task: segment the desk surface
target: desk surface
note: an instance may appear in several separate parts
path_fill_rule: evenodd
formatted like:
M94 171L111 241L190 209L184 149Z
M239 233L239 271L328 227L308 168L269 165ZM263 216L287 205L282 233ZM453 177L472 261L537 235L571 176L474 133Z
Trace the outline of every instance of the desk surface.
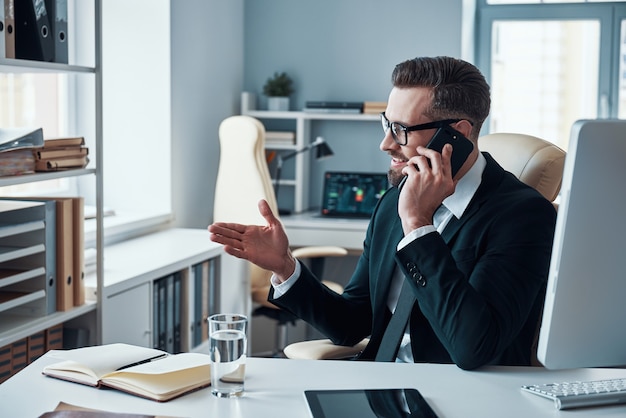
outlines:
M0 416L16 418L26 417L33 418L53 409L61 401L81 406L119 412L154 414L181 417L273 417L310 417L303 393L307 389L412 387L418 389L441 417L588 417L626 417L626 405L557 411L551 401L520 391L520 385L527 384L571 380L588 380L626 376L626 369L582 369L559 371L549 371L542 368L491 367L478 371L464 371L453 365L380 363L252 358L248 359L245 396L237 399L223 399L214 397L207 388L165 403L159 403L108 389L99 389L42 376L41 371L44 366L57 360L45 355L0 386Z
M308 246L316 246L335 245L343 247L350 250L359 252L363 250L363 242L370 219L327 218L322 218L316 210L302 213L284 216L281 216L281 222L283 223L289 239L290 245L295 247Z

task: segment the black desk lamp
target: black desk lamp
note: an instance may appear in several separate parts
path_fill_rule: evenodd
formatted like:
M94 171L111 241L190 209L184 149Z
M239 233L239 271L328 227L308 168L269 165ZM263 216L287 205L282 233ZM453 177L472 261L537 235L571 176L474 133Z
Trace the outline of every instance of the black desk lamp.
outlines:
M332 156L334 153L322 137L318 136L315 141L300 149L284 155L278 154L275 175L275 186L274 184L276 202L278 203L278 192L280 185L281 172L284 161L294 157L298 154L308 151L316 147L316 159L319 160L323 158ZM279 209L279 214L288 214L288 211Z

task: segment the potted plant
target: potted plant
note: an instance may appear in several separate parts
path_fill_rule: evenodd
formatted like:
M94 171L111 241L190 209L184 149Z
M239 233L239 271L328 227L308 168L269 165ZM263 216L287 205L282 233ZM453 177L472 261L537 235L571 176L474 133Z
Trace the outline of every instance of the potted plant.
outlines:
M294 92L292 79L284 72L280 73L276 72L273 76L268 79L263 87L263 92L268 98L268 110L280 110L284 111L289 110L289 96Z

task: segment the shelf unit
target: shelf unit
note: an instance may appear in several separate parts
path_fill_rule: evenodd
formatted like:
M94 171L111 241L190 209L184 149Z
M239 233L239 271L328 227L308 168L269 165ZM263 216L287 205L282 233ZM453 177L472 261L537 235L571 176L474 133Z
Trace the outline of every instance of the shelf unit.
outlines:
M54 223L53 212L46 209L50 207L46 202L27 202L8 200L1 200L0 205L1 220L0 232L0 316L7 312L18 313L25 316L36 317L47 315L56 311L56 276L53 272L49 277L49 260L55 253L53 249L49 249L48 242L55 239L54 228L49 229L48 223L51 219ZM54 206L54 201L49 203Z
M14 59L0 58L0 73L39 73L68 74L72 77L89 77L93 82L95 93L95 102L94 106L95 118L94 147L89 151L93 168L31 174L11 177L0 177L0 188L15 185L33 183L48 180L81 176L91 176L95 177L96 215L96 238L98 287L102 284L102 255L103 251L102 212L103 205L102 154L102 84L101 61L101 19L102 13L101 0L92 0L92 3L74 3L74 7L85 7L93 16L93 27L89 23L84 27L93 28L94 45L89 46L89 54L93 56L86 58L82 53L70 54L70 64ZM96 312L97 322L101 323L102 310L96 308L100 303L90 301L82 305L63 312L59 311L34 315L21 315L10 310L0 314L0 347L8 345L34 334L71 320ZM78 31L85 30L77 25L77 32L69 34L70 48L86 39L92 39L90 34L78 35ZM97 334L96 341L101 338Z
M242 114L254 117L262 121L275 120L291 121L295 123L295 145L277 145L266 144L266 149L284 152L301 149L311 142L311 124L317 121L353 121L374 122L379 121L379 115L375 114L323 113L317 113L298 111L272 111L254 110L242 108ZM295 213L300 213L309 209L309 191L310 155L301 152L294 157L294 173L293 178L280 179L280 185L294 188L293 193L294 197L293 206Z
M99 293L102 305L108 313L101 324L102 344L121 342L149 347L155 346L158 325L155 321L164 303L154 298L159 281L178 275L181 281L180 298L167 297L168 309L163 313L170 315L173 308L179 315L182 351L189 351L205 340L208 335L205 318L219 310L219 293L223 247L209 240L208 232L204 229L170 228L165 230L107 246L104 251L104 280L101 292L97 290L98 281L96 275L88 275L85 279L87 299L95 299ZM168 347L160 347L168 351Z

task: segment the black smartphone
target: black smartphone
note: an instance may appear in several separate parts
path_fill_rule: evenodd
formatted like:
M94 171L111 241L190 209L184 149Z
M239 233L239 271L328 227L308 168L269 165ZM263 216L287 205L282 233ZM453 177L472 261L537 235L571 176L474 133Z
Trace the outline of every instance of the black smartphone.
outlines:
M473 143L461 133L450 126L447 125L437 129L437 130L427 145L427 148L432 149L440 153L442 152L443 147L446 143L450 143L453 147L453 151L451 157L451 175L453 178L466 160L474 147ZM407 177L405 176L398 186L399 191L403 187Z
M438 128L438 129L433 136L427 146L427 148L432 149L440 153L442 152L443 147L446 143L450 143L453 147L453 151L451 157L451 166L452 176L453 178L466 160L474 147L473 143L461 133L448 125Z

